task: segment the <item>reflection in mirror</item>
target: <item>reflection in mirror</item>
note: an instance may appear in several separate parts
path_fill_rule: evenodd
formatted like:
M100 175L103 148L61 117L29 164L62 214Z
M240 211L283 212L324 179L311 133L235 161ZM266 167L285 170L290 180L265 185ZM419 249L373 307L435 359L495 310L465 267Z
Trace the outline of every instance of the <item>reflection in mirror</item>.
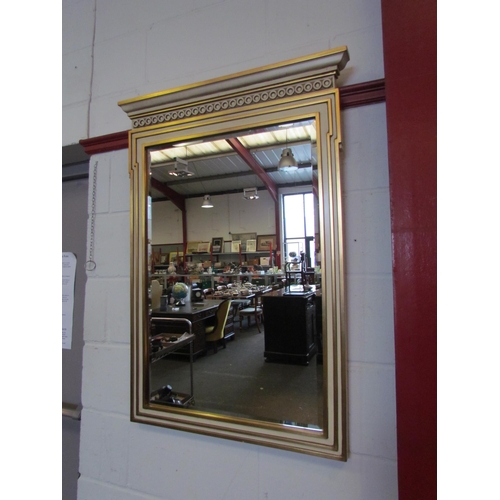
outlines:
M321 272L316 262L318 203L313 193L313 176L317 179L317 160L315 156L316 130L314 118L291 123L273 125L226 135L149 148L151 216L151 360L149 378L149 391L152 402L235 417L279 423L312 429L323 430L323 368L321 353L320 322ZM266 191L266 185L245 161L245 157L232 147L237 142L278 188L281 197L277 205ZM279 168L280 158L286 147L297 165L293 168ZM190 331L194 336L192 343L179 347L178 336ZM230 302L227 317L218 321L219 306L226 301ZM256 187L260 198L251 200L244 199L244 191ZM214 205L209 213L201 207L208 192ZM221 332L214 341L206 332L220 326ZM187 225L187 240L196 244L183 244L182 221ZM173 216L182 204L185 208L185 218ZM221 245L214 251L211 241L222 235ZM271 225L258 214L273 214ZM184 318L192 323L167 321L171 318ZM189 349L193 349L193 364L190 363ZM276 241L275 234L283 234L282 241ZM235 250L232 241L241 241ZM270 233L269 243L262 237ZM240 239L244 229L249 233ZM192 297L197 289L200 297ZM255 315L256 308L264 313Z
M131 188L131 379L131 420L346 461L346 370L341 191L339 161L339 100L334 81L349 59L346 47L341 48L234 75L119 103L133 121L129 144Z

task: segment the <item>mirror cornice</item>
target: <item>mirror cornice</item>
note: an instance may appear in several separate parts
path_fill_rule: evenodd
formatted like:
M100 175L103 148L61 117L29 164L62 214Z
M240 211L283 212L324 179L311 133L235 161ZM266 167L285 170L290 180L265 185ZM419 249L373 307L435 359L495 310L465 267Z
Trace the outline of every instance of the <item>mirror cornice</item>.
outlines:
M335 80L349 60L347 46L335 49L215 79L166 91L121 101L117 104L124 110L132 121L132 128L139 128L160 125L180 119L196 119L201 116L216 113L233 112L236 108L246 107L262 102L268 102L323 90L335 87Z

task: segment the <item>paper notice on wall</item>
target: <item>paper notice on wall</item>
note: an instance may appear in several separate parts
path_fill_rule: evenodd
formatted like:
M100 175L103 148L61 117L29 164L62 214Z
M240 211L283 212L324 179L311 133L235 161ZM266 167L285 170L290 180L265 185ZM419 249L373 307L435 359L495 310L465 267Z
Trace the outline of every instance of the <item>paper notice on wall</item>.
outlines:
M76 267L76 257L73 253L63 252L62 255L62 349L71 349L73 321L74 298Z

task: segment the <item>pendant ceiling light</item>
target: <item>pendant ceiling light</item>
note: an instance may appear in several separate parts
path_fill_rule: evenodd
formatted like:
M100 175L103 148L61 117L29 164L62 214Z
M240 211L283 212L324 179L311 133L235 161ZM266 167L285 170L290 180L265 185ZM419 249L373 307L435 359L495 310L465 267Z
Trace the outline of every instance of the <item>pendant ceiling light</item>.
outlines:
M287 142L288 132L288 128L286 131L286 147L282 151L281 157L278 165L278 169L282 171L289 171L298 169L297 163L293 155L291 148L288 148Z
M291 149L287 147L282 150L282 153L278 166L278 170L289 171L298 169L297 163L294 157Z
M210 195L204 195L204 199L202 204L201 207L204 208L213 208L213 204L212 204Z
M256 187L254 188L248 188L243 190L244 195L243 197L248 200L257 200L259 197L257 193L257 189Z

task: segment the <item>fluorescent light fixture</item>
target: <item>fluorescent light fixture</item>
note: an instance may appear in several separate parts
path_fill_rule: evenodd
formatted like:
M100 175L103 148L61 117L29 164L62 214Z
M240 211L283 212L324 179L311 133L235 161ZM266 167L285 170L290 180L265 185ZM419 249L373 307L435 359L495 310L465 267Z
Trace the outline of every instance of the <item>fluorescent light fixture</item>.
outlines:
M175 160L175 164L173 170L170 170L168 173L173 176L180 177L190 177L195 175L193 172L189 171L188 166L188 162L185 160L176 157Z
M201 206L203 208L213 208L213 204L212 204L210 195L204 195L204 200Z
M243 197L248 200L255 200L259 198L258 194L257 193L257 189L255 186L254 188L250 188L244 189L243 193L244 195Z
M192 140L194 141L180 142L182 143L173 144L172 148L173 147L185 147L187 148L188 146L198 144L203 143L203 140Z

